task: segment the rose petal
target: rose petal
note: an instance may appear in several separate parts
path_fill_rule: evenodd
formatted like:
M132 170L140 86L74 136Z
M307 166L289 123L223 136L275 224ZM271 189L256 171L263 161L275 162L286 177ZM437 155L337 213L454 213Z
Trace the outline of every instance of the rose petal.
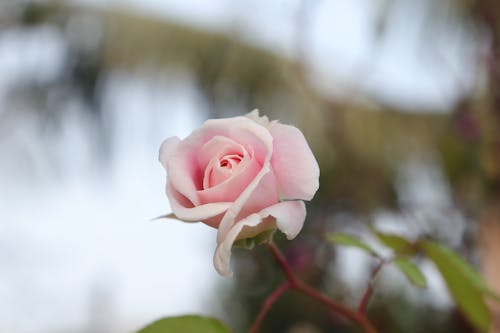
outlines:
M239 221L252 213L259 212L263 209L267 207L272 206L279 203L278 187L276 178L272 169L261 179L258 185L250 195L241 208L238 214L235 219L235 221Z
M233 244L241 230L246 226L252 227L258 225L263 220L259 214L252 214L246 218L236 223L226 236L225 241L220 242L217 247L214 256L214 265L219 274L223 276L231 276L232 272L230 268L230 264L231 250Z
M243 155L245 153L245 149L242 145L235 141L227 137L217 135L212 138L201 147L198 154L198 162L201 168L205 168L210 162L214 157L222 158L224 155L239 154Z
M193 179L199 171L193 169L193 165L198 165L188 162L193 159L189 154L185 154L182 149L182 142L179 138L174 136L167 139L161 144L159 154L159 159L161 163L166 170L171 182L180 193L194 203L198 203L195 187L193 183Z
M195 206L185 197L179 192L175 190L169 182L167 182L167 189L166 193L170 203L173 213L180 219L187 222L196 222L210 219L225 212L233 204L230 202L218 202Z
M202 182L203 174L199 167L196 159L196 155L193 151L189 151L182 140L178 145L176 150L172 153L170 157L166 162L167 177L172 186L195 205L199 205L199 200L197 190L202 188Z
M284 233L289 240L294 239L302 229L306 216L306 210L304 202L301 200L296 200L292 201L285 201L278 204L272 207L272 211L269 211L269 215L271 215L275 217L277 221L276 223L279 230Z
M215 186L198 192L200 203L216 202L223 201L235 201L256 176L261 169L261 166L252 158L249 157L240 163L237 169L230 178Z
M194 205L199 205L200 201L197 191L203 189L203 170L199 163L198 158L199 147L201 147L213 138L217 136L227 137L244 146L252 147L256 159L262 166L268 159L268 152L272 147L272 138L267 129L252 120L245 117L235 117L233 118L215 119L207 120L204 124L185 139L179 142L175 150L166 161L167 167L167 173L173 187L183 195L189 199Z
M229 201L234 202L242 192L257 174L261 168L260 164L255 160L253 148L248 146L248 150L233 140L226 137L216 136L206 143L202 148L198 157L201 167L205 169L203 182L204 184L204 189L198 192L201 204L211 202ZM241 160L238 164L234 164L230 172L225 175L222 173L227 170L219 165L219 159L232 155L237 156L241 156ZM222 179L227 178L219 182L217 177ZM210 184L217 184L209 188Z
M295 127L278 123L273 125L270 129L273 139L273 155L271 161L272 168L275 172L280 188L280 195L282 199L292 199L311 200L319 187L319 166L301 131Z
M264 209L258 213L251 214L244 219L238 222L232 227L223 240L219 242L214 255L214 265L217 271L223 276L228 276L233 275L230 266L231 249L235 240L240 236L244 228L254 228L263 222L263 220L271 216L275 219L279 230L285 233L288 239L294 238L302 228L306 215L305 204L301 201L285 201Z
M167 165L167 162L177 147L179 143L181 140L177 137L174 136L166 139L163 141L160 147L159 154L159 160L165 169L166 169Z
M268 130L264 127L247 118L241 117L244 121L240 124L244 126L234 133L230 133L233 135L239 134L242 138L244 133L246 134L245 143L251 140L255 142L249 144L254 150L254 156L257 159L265 153L265 157L258 161L261 163L262 167L260 171L227 211L220 223L217 237L218 241L226 238L226 235L235 223L237 217L243 207L259 184L262 179L270 170L270 161L273 150L272 141L273 139Z
M203 130L205 136L209 136L209 139L217 135L223 136L231 139L245 147L250 147L254 150L254 155L259 163L263 164L269 150L269 142L272 142L272 137L267 129L254 121L246 117L241 116L231 118L207 120L200 130Z

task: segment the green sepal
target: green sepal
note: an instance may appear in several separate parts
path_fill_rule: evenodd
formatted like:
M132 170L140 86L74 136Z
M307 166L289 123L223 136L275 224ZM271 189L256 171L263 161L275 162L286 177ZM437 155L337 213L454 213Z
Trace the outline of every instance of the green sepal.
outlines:
M248 249L252 249L257 245L265 243L271 242L273 238L276 231L276 229L269 229L253 237L241 239L236 241L233 243L233 247L240 248Z

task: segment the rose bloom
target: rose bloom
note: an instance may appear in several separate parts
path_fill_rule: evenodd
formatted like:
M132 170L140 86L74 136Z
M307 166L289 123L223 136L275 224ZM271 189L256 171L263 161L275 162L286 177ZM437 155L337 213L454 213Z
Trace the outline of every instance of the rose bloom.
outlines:
M292 239L300 232L307 212L303 200L311 200L319 186L319 167L302 133L295 127L274 121L269 121L267 117L260 117L256 110L247 115L230 118L209 120L183 140L173 137L166 139L161 145L159 159L168 174L166 192L173 212L178 219L191 222L202 222L218 230L214 264L217 271L222 275L232 275L229 263L233 242L254 237L268 231L278 229L286 235L288 239Z

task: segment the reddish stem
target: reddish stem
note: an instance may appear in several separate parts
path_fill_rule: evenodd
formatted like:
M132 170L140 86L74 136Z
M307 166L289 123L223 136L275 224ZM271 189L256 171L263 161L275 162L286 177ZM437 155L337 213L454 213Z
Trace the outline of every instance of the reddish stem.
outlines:
M376 330L372 324L368 320L365 315L352 310L343 305L332 300L332 299L306 284L299 282L299 284L294 288L300 291L312 298L316 299L326 305L331 309L336 312L348 318L357 323L364 329L366 333L376 333Z
M384 259L381 259L377 266L374 268L370 276L370 280L368 282L367 287L360 301L358 308L358 313L364 315L366 314L366 310L371 297L373 293L376 280L381 270L385 265L388 261Z
M274 243L270 242L265 244L267 245L267 246L273 255L276 261L285 275L287 279L294 287L298 284L298 280L293 272L286 259L280 250Z
M297 278L283 255L277 246L273 243L266 243L269 249L273 255L276 261L285 275L288 281L276 289L266 300L259 314L251 328L250 333L256 333L264 317L267 313L272 305L283 292L289 289L295 289L310 297L315 299L323 303L336 312L358 323L363 328L366 333L377 333L377 332L373 325L369 322L364 313L365 312L354 311L343 305L334 301L325 295L301 281Z
M290 282L286 281L277 288L268 296L263 305L249 332L250 333L257 333L261 323L268 312L279 297L286 291L292 287Z

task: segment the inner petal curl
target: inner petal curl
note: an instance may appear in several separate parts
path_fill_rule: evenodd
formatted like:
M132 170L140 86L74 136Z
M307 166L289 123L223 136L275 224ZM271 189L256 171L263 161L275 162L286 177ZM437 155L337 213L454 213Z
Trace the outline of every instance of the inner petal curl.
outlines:
M233 173L237 172L239 168L241 162L241 167L245 167L245 165L250 157L246 154L242 155L236 155L228 155L221 158L216 156L212 159L208 165L205 170L203 182L203 189L207 189L218 185L222 183L228 179L232 177Z
M198 191L198 194L202 204L204 203L235 200L252 180L261 168L260 164L254 157L253 149L249 146L245 147L228 138L222 137L213 137L203 148L199 155L200 168L204 169L203 180L203 189Z

